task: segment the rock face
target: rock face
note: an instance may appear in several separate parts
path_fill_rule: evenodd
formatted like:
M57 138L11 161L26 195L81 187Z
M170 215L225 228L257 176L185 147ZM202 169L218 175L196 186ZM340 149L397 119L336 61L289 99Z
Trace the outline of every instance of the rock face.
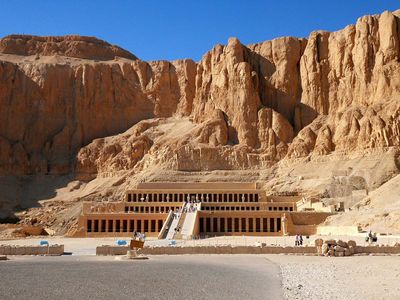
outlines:
M24 56L35 55L51 56L56 55L78 58L96 60L112 60L116 57L120 57L134 60L137 59L134 55L123 49L93 37L73 36L74 35L57 37L58 36L44 37L24 35L10 35L0 40L0 52L6 54L12 54Z
M175 171L258 170L269 168L278 162L307 157L321 157L331 154L356 156L373 151L400 150L400 12L361 17L355 24L333 33L318 31L311 33L308 39L286 37L246 46L235 38L231 38L226 46L218 45L204 55L199 63L189 60L144 62L125 50L94 38L77 36L47 37L13 35L0 39L0 175L12 176L73 174L79 178L87 180L120 172L141 173L156 167Z
M13 35L1 39L0 84L0 173L5 174L64 174L75 171L75 154L95 139L123 132L141 120L170 117L190 117L195 124L203 124L203 129L192 133L197 142L178 148L169 147L167 155L197 159L196 151L208 151L209 156L221 155L223 151L239 158L224 164L203 161L199 169L239 169L264 166L266 161L315 155L325 155L337 151L352 152L372 148L400 146L400 104L396 100L400 93L399 47L398 16L394 13L386 12L381 15L361 17L356 24L337 32L313 32L308 39L282 38L245 47L235 38L230 39L227 46L218 45L204 55L199 64L187 59L173 62L159 61L148 63L139 60L127 51L94 38L74 36L56 37L40 37ZM152 140L137 136L135 141L131 141L132 149L141 148L139 156L126 166L123 162L130 157L129 150L119 154L125 157L120 163L112 164L115 171L133 168L152 145ZM111 150L97 140L98 151L89 153L95 156ZM78 171L85 168L79 161L78 157ZM178 161L174 165L178 170L183 163Z

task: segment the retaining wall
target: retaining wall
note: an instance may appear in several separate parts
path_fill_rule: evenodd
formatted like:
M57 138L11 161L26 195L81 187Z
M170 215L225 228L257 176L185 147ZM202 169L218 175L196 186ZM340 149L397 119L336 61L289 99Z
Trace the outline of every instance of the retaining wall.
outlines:
M400 254L400 247L398 246L356 246L355 249L355 253L358 254L362 253L371 254Z
M313 254L317 255L317 247L313 246L299 247L263 246L265 247L253 246L199 246L195 247L144 247L140 253L147 255L171 255L194 254ZM368 254L400 254L400 247L386 246L369 246L365 247L361 246L356 246L355 253L359 254L363 253ZM117 255L125 255L130 248L127 246L100 246L96 248L96 255L110 256Z
M144 247L140 253L147 255L168 255L191 254L282 254L280 253L294 254L298 253L305 254L316 254L316 247L285 247L269 246L265 247L249 246L237 246L233 247L229 246L202 246L198 247ZM96 248L96 255L125 255L129 247L115 246L100 246Z
M0 245L0 255L62 255L64 252L64 245L39 246L22 246L4 245Z

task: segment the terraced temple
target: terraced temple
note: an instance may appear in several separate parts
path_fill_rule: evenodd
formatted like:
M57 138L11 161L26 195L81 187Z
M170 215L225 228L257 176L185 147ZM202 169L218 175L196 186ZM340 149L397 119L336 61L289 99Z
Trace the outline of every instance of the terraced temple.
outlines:
M335 211L333 207L326 207L325 211L317 211L311 207L305 208L306 201L303 196L268 196L264 190L258 189L255 183L141 183L136 190L127 191L124 201L118 202L107 202L99 203L85 202L79 220L79 227L74 236L129 236L133 231L142 232L149 236L172 239L182 239L220 235L266 235L275 236L301 234L306 235L315 234L317 226ZM300 206L303 210L297 211Z

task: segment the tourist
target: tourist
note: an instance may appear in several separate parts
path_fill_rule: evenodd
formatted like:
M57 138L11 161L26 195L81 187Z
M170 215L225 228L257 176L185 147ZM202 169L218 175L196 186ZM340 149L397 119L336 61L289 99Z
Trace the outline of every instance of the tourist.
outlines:
M299 246L299 236L300 235L296 234L295 239L295 246Z
M299 245L302 246L303 244L303 238L301 234L299 237Z
M376 231L373 235L372 240L372 242L377 242L377 235Z

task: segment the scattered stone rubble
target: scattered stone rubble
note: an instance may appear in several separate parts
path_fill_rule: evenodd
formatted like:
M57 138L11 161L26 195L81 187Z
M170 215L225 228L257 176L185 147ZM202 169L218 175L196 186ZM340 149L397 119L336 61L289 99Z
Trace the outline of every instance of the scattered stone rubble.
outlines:
M356 241L350 240L347 242L341 240L337 240L331 239L323 241L322 239L315 240L315 245L317 249L317 254L321 256L333 256L338 257L351 256L357 254L361 255L364 254L368 254L372 255L379 254L395 254L400 252L396 249L400 244L396 243L394 246L390 246L381 244L379 245L357 246Z
M318 239L314 241L317 248L317 254L323 256L338 256L336 257L350 256L354 255L356 252L356 242L352 240L350 240L347 242L341 240L337 240L337 241L333 239L323 241L322 239Z

